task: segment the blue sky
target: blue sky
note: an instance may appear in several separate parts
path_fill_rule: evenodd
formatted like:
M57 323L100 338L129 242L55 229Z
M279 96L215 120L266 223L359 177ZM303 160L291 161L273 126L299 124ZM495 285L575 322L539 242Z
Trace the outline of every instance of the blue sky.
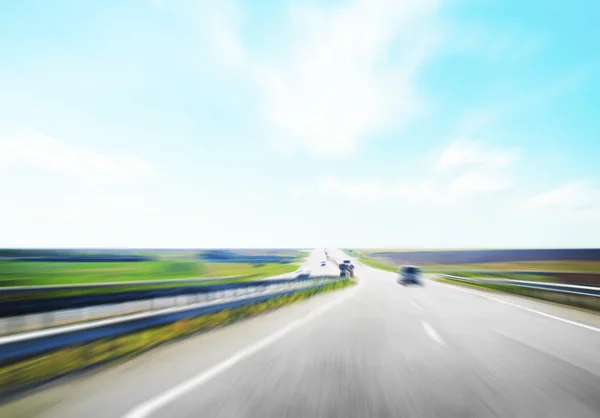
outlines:
M598 49L600 4L590 1L515 1L454 0L210 1L170 0L40 1L0 2L0 247L273 247L280 246L429 247L590 247L600 245L600 53Z

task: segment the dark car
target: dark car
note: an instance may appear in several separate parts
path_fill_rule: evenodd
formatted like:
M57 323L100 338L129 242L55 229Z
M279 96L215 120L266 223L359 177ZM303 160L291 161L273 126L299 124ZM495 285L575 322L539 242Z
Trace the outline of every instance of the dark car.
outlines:
M346 278L347 277L348 277L350 272L349 271L348 266L344 263L340 264L339 263L340 277Z
M421 269L416 266L403 266L400 270L398 279L398 283L403 285L412 284L419 285L423 285L421 274Z

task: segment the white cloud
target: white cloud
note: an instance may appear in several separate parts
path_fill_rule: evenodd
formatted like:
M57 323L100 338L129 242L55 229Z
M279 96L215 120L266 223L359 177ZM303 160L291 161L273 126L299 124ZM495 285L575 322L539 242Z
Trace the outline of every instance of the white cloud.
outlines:
M507 179L500 175L486 175L476 172L469 172L459 175L451 184L450 189L458 194L465 195L482 192L493 192L507 189L509 186Z
M519 212L527 214L554 213L571 214L600 214L600 189L594 188L590 182L583 180L561 185L553 189L536 195L527 200L524 204L519 207Z
M399 124L410 119L420 106L418 94L412 84L415 73L429 54L435 39L433 30L428 26L435 11L436 1L411 1L360 0L334 10L311 7L293 8L291 16L292 39L289 62L282 64L265 63L257 74L266 94L266 120L282 132L282 137L318 155L337 155L351 153L361 140L392 124ZM382 64L394 41L399 41L402 49L400 63L386 67Z
M27 218L32 222L39 224L70 226L86 226L105 227L120 223L125 224L139 219L147 210L144 199L140 197L123 194L110 194L106 193L94 194L84 192L65 196L54 202L47 202L44 206L28 207Z
M486 149L480 143L465 141L456 141L446 148L436 163L436 167L440 169L449 169L469 167L474 167L493 169L498 169L507 167L516 159L517 151L513 149Z
M481 177L469 174L464 174L450 182L438 181L427 179L413 182L405 181L351 181L328 178L319 182L317 190L320 195L343 198L367 204L383 202L395 202L410 206L414 205L432 207L454 205L465 199L478 195L492 193L504 190L509 186L501 177Z
M289 189L287 192L288 197L294 200L303 200L312 197L314 194L314 190L310 188L306 187L296 187Z
M342 180L334 178L323 179L317 186L317 192L323 196L331 196L369 203L388 201L399 202L409 205L442 206L454 205L472 197L486 195L492 195L510 188L509 176L503 170L513 161L513 151L499 150L489 150L478 144L462 142L452 144L441 153L437 166L445 168L456 167L461 169L457 174L450 176L445 173L441 175L433 171L424 178L419 180L400 179L393 181L379 181L375 180L363 181Z
M411 186L399 183L388 183L373 181L346 181L333 178L328 178L320 181L317 187L318 193L325 196L331 196L356 199L361 201L365 201L370 203L374 201L389 200L395 200L405 198L408 194Z
M253 204L263 202L267 199L266 198L262 193L257 190L247 190L243 192L242 192L240 196L242 202L248 203L249 204Z
M218 2L210 1L202 1L198 3L200 13L197 24L202 32L204 40L203 49L208 50L212 54L211 59L216 60L225 67L241 73L245 76L253 77L251 64L248 54L240 36L241 28L244 18L243 10L239 7L231 0L223 0Z
M458 126L459 130L462 134L461 136L473 136L475 135L489 124L501 117L508 111L507 107L496 104L495 106L486 108L479 108L466 113L459 122Z
M8 139L0 140L0 168L11 169L30 169L37 170L42 169L74 176L79 179L128 180L134 180L151 175L155 172L149 163L139 158L131 156L112 156L81 147L77 147L37 132L29 131Z
M145 161L136 157L111 155L72 145L37 132L25 132L20 134L0 139L0 174L11 181L0 182L0 194L4 199L0 209L0 230L5 231L3 245L43 246L71 241L72 245L94 242L98 237L111 232L116 240L124 229L135 223L143 223L147 213L152 210L148 200L157 192L150 189L155 183L146 180L156 180L153 168Z
M421 98L413 85L415 75L438 42L438 30L434 23L438 0L358 0L335 7L301 5L289 8L287 30L277 34L283 40L284 50L270 56L251 54L239 36L240 11L229 4L210 9L210 19L203 19L214 49L229 68L233 68L255 85L263 96L264 119L273 132L273 136L286 147L302 147L317 155L339 155L351 153L362 140L391 125L401 126L422 108Z

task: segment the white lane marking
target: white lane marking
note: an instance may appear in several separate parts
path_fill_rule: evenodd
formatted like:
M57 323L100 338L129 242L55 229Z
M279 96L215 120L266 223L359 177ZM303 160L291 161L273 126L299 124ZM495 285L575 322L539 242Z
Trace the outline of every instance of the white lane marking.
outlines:
M419 309L420 311L421 307L415 300L411 299L411 302L413 305L414 306L418 309Z
M125 414L122 418L142 418L146 417L194 389L229 369L241 361L249 357L274 343L294 330L302 326L348 299L355 294L360 286L358 283L355 287L329 303L313 311L303 318L294 321L275 333L270 335L248 347L236 353L227 359L217 364L195 376L160 394L152 398L137 406Z
M444 345L444 341L438 333L430 324L425 321L421 321L422 324L427 335L435 341L441 345Z
M524 310L533 313L549 318L562 322L587 329L596 332L600 332L600 328L588 325L546 313L511 302L505 301L501 299L486 295L481 292L474 291L456 286L450 285L443 283L445 285L458 290L475 295L497 302Z

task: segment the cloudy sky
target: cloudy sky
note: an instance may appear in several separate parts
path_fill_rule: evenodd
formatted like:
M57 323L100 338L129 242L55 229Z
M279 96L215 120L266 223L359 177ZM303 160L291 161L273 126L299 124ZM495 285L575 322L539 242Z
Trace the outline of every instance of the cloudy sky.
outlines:
M138 0L72 1L9 0L0 2L0 247L271 247L275 246L434 247L600 247L600 50L599 1L572 0L566 8L563 0L415 0L245 1Z

